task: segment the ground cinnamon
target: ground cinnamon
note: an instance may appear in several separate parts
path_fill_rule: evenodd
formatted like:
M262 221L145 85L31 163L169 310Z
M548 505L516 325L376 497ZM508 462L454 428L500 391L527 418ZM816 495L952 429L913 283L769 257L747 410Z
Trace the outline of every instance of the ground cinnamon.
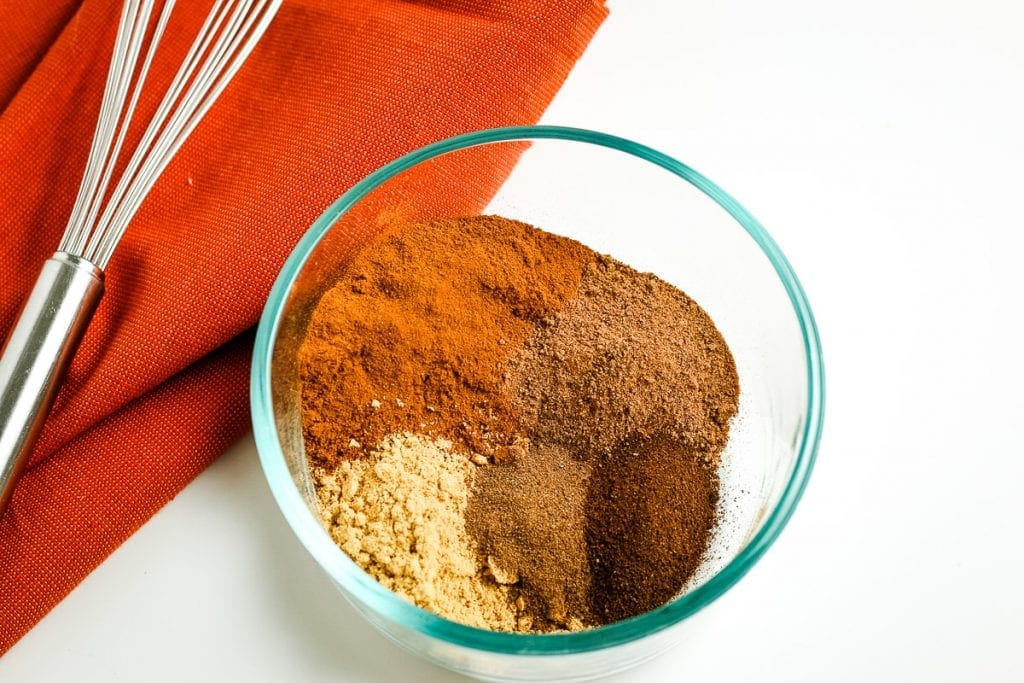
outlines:
M381 439L396 431L409 430L452 441L457 448L489 456L515 438L518 411L500 390L505 361L533 333L535 321L558 310L577 291L584 263L592 256L584 246L521 223L496 217L452 218L390 232L356 257L333 288L324 295L313 313L299 357L304 435L308 452L318 465L367 454Z

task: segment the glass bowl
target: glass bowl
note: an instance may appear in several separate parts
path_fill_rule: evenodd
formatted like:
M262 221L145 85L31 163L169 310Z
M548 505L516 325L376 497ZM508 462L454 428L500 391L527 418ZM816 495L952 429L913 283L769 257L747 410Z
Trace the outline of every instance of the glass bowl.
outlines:
M276 280L259 324L251 373L251 406L255 438L264 472L280 509L302 543L359 613L396 643L435 663L484 680L581 680L614 673L652 657L680 639L698 621L695 617L738 581L774 542L794 511L812 469L821 432L823 412L823 368L817 328L801 285L777 245L751 214L703 175L654 149L617 137L580 129L538 126L484 130L441 141L399 158L355 185L324 212L298 243ZM425 219L482 213L501 214L577 240L643 271L651 271L689 294L710 314L733 351L740 377L742 399L722 465L723 523L713 542L715 551L683 594L661 608L624 621L582 632L538 635L490 632L451 622L410 604L378 584L337 547L319 521L302 442L295 357L312 308L359 246L394 218Z

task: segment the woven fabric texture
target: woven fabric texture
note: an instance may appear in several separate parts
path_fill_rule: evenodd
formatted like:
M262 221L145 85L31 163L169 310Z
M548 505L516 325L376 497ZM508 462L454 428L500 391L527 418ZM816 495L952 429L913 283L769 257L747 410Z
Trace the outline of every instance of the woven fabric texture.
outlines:
M249 428L247 386L251 330L288 251L324 208L361 177L405 152L443 137L479 128L535 122L607 14L601 0L286 0L278 16L248 62L158 182L126 234L106 272L107 291L9 508L0 521L0 655L11 647L96 566ZM81 178L98 111L121 3L116 0L34 0L0 3L0 257L5 275L0 282L0 331L8 331L44 260L56 249ZM162 83L168 83L211 2L178 2L140 106L140 119L156 108ZM481 210L494 184L468 182L451 206L468 213ZM481 177L504 176L511 165L496 157ZM352 234L354 244L368 235Z

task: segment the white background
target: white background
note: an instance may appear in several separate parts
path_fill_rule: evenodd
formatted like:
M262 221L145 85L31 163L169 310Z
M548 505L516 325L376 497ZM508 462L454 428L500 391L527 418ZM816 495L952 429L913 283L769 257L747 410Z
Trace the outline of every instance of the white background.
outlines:
M1024 681L1024 605L1022 397L1022 196L1024 192L1024 6L1020 2L908 0L717 2L610 0L611 14L544 120L605 130L655 146L703 171L751 209L775 236L801 277L818 317L825 351L828 392L824 441L808 493L783 536L686 646L615 680L926 681ZM252 441L246 438L123 546L0 661L0 681L455 681L458 677L420 662L372 633L341 599L286 528L261 477Z

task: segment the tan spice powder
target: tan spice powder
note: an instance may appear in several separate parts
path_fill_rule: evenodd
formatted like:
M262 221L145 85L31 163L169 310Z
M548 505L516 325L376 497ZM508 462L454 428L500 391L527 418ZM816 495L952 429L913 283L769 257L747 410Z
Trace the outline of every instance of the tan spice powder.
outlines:
M316 471L317 489L322 516L335 541L355 562L386 587L415 604L454 621L491 630L515 630L517 614L508 596L508 588L482 578L475 545L465 530L465 512L475 466L461 454L452 454L451 443L409 434L396 434L387 437L367 457L342 462L334 469Z

